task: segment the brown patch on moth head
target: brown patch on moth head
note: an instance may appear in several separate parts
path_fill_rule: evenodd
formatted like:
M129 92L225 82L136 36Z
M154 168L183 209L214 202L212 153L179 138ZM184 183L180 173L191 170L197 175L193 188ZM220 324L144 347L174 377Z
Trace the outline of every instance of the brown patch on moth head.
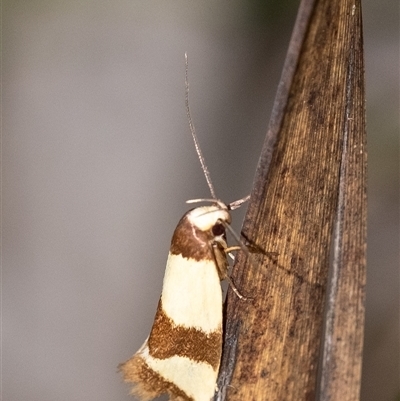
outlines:
M195 328L188 328L174 324L162 309L162 304L160 299L152 329L148 341L149 352L152 357L160 359L165 359L176 355L188 358L194 361L208 363L216 371L219 367L222 350L222 329L207 334L200 330Z
M231 220L228 210L222 209L215 206L209 207L201 207L190 210L180 220L174 232L171 242L170 253L176 255L181 255L185 258L190 258L197 261L202 260L214 260L215 257L212 245L217 242L223 247L226 247L226 240L224 224L230 224ZM215 228L222 231L219 233L215 233Z
M134 383L130 393L143 401L150 401L157 397L167 393L171 396L170 400L179 401L194 401L193 397L189 397L186 393L171 382L167 381L163 377L148 366L143 358L140 355L136 354L126 362L119 365L119 369L123 374L125 382Z
M174 232L171 242L170 253L176 255L181 255L185 258L191 258L197 261L202 260L212 260L212 250L210 244L211 237L207 233L200 230L191 224L185 215L180 221Z

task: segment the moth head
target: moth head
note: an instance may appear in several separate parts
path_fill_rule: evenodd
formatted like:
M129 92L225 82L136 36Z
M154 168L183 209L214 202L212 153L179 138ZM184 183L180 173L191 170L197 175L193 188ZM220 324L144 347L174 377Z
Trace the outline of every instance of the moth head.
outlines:
M198 229L203 232L211 232L213 237L225 237L225 227L231 223L231 217L228 208L225 204L219 203L217 205L207 206L198 207L190 211L187 216L192 225Z

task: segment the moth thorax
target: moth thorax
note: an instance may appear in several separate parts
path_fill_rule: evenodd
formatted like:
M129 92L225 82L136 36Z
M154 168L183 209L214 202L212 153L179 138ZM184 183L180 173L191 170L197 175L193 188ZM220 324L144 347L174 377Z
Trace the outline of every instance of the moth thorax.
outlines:
M220 223L225 224L223 223L230 224L231 222L231 217L227 207L225 209L218 206L203 206L191 210L188 214L188 218L191 223L200 230L204 232L211 230L216 224Z

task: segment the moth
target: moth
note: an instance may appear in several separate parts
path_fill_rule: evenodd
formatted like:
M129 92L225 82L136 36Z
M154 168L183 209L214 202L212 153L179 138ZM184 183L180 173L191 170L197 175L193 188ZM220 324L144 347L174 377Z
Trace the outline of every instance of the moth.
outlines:
M172 237L161 294L152 328L149 336L139 350L127 361L119 366L125 381L133 384L131 393L143 401L151 400L167 392L171 401L209 401L214 396L222 351L222 315L223 299L220 281L228 278L228 254L239 247L227 247L226 230L230 228L231 218L230 211L242 205L249 197L227 204L217 199L212 182L199 146L190 114L188 95L188 61L185 53L186 67L185 71L186 107L190 128L198 156L213 199L202 199L187 201L191 203L207 201L212 205L195 207L187 212L180 220ZM243 298L231 282L235 294Z

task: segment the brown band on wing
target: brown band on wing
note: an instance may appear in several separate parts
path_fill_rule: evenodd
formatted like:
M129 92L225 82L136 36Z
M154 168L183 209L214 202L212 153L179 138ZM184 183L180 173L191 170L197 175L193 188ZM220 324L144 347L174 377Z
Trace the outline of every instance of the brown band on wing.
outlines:
M200 330L195 328L188 328L174 324L162 309L162 304L160 299L151 334L148 340L149 352L152 357L160 359L165 359L174 356L179 356L186 357L197 362L205 362L212 366L214 370L218 370L220 362L222 349L222 329L207 334Z
M159 374L150 368L146 363L144 359L137 354L135 354L131 359L124 363L119 365L119 369L123 372L125 382L134 383L130 393L143 401L149 401L163 394L167 393L171 395L171 399L182 401L194 401L193 397L189 397L186 393L171 382L165 379Z

